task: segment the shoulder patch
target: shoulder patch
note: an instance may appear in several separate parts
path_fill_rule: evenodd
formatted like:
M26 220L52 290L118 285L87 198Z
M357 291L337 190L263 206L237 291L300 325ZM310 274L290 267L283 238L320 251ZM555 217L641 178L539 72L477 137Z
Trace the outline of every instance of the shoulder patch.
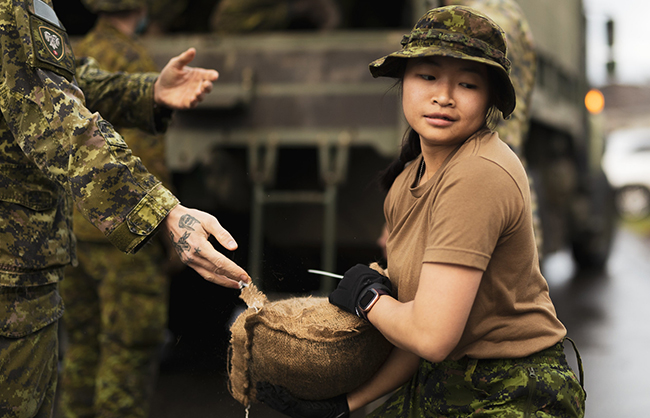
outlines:
M42 19L35 15L30 16L31 35L33 46L34 62L34 66L51 70L65 77L70 81L73 79L75 72L75 61L74 56L68 36L66 31L53 24L48 21Z
M46 26L42 25L38 27L38 32L40 36L41 40L45 46L45 48L55 60L60 61L64 56L64 42L62 37L57 33Z

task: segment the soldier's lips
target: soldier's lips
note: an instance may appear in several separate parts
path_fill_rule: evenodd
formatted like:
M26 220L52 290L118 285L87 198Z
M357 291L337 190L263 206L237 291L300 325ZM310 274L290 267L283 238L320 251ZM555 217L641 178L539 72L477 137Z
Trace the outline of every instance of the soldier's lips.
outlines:
M437 113L433 114L425 115L425 119L430 125L438 127L444 127L449 126L455 122L455 119L445 114Z

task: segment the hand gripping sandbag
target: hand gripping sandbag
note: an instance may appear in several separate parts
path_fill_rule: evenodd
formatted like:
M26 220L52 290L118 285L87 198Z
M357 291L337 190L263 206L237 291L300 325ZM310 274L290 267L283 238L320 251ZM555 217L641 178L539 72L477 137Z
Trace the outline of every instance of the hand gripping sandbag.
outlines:
M368 322L329 303L327 297L301 297L269 302L264 295L252 285L242 290L241 298L247 303L248 309L241 314L232 326L229 354L229 391L236 400L246 406L256 401L255 387L259 380L286 387L296 397L308 400L322 400L349 392L368 380L385 361L392 348L391 344Z

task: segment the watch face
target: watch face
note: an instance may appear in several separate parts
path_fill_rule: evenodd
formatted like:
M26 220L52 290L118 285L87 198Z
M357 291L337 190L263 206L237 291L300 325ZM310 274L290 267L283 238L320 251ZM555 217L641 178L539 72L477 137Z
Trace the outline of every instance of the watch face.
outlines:
M376 295L372 290L368 290L360 299L359 304L362 309L365 309L372 301L375 297Z

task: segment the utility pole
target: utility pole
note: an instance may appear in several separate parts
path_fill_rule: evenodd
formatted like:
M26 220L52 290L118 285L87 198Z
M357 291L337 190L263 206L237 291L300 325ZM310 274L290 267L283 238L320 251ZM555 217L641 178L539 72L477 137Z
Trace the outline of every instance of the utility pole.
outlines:
M615 84L616 80L616 62L614 58L614 30L615 28L614 21L611 17L606 24L606 28L608 49L608 53L609 59L606 65L607 75L607 80L608 84Z

